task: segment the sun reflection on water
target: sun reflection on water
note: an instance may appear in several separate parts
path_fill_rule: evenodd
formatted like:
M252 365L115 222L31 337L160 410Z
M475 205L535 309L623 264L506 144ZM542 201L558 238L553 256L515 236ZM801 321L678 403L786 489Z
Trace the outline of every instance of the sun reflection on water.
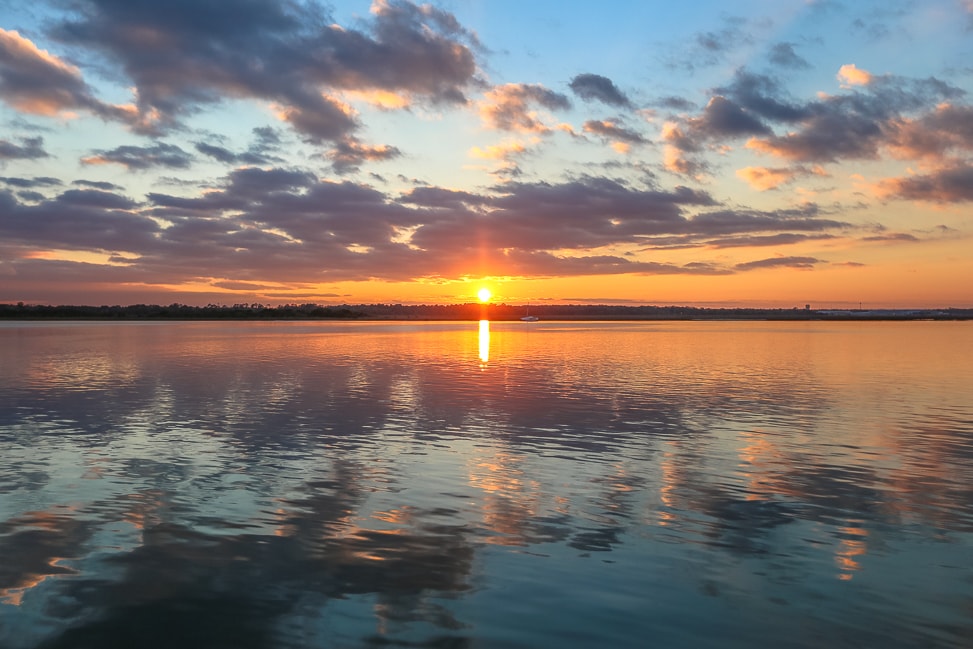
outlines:
M489 320L480 320L479 323L478 337L479 343L479 358L481 363L481 367L486 365L489 361L490 343L490 324Z

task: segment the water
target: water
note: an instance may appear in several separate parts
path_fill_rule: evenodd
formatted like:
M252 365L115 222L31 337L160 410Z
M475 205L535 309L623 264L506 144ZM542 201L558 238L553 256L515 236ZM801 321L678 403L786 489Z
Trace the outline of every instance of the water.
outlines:
M242 648L409 646L438 647L969 647L973 625L973 323L933 322L877 323L165 323L10 323L0 325L0 642L3 648L213 647Z

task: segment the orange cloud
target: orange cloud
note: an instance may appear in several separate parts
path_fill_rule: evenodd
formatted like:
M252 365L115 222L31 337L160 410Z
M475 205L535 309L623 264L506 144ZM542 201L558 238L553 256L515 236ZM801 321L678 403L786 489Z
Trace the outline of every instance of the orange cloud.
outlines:
M480 159L498 160L507 159L509 156L523 153L527 150L525 145L520 142L513 141L499 144L500 145L490 145L482 148L475 146L470 149L469 156Z
M547 117L531 107L537 105L550 110L570 108L570 103L565 96L548 89L539 84L505 84L494 88L487 92L479 105L479 112L482 120L490 128L501 130L541 134L547 134L554 128L546 123Z
M816 166L809 168L802 166L796 167L779 167L775 168L765 167L745 167L736 171L736 175L747 183L754 189L758 191L764 191L775 189L781 185L793 182L797 177L811 174L821 176L828 175L821 166Z
M846 64L841 66L836 76L843 87L850 87L858 85L868 85L871 81L873 77L868 71L857 68L855 64Z
M348 100L355 101L361 101L381 109L392 110L408 108L411 104L410 98L404 94L378 89L372 90L356 90L346 91L343 93Z

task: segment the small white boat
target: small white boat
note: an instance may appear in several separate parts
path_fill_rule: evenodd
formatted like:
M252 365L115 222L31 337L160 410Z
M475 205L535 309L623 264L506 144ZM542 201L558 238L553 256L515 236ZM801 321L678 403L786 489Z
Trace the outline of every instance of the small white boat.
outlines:
M529 313L529 302L526 308L526 315L520 319L525 322L535 322L539 320L539 318L535 316L531 316Z

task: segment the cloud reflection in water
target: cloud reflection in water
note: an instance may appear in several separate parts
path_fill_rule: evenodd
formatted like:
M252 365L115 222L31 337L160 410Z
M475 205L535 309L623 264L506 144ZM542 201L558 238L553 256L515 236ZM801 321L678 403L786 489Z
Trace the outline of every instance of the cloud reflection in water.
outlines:
M775 638L798 643L787 629L803 624L817 641L955 646L973 630L963 616L971 585L956 576L972 540L973 417L961 386L973 378L959 359L973 342L968 331L925 322L862 331L846 325L747 323L479 323L451 323L24 325L0 328L0 442L7 451L0 463L0 630L4 647L155 646L269 647L342 646L387 642L440 646L607 642L632 647L648 636L679 645L731 640L740 647ZM888 356L888 349L908 350L916 338L939 367Z

